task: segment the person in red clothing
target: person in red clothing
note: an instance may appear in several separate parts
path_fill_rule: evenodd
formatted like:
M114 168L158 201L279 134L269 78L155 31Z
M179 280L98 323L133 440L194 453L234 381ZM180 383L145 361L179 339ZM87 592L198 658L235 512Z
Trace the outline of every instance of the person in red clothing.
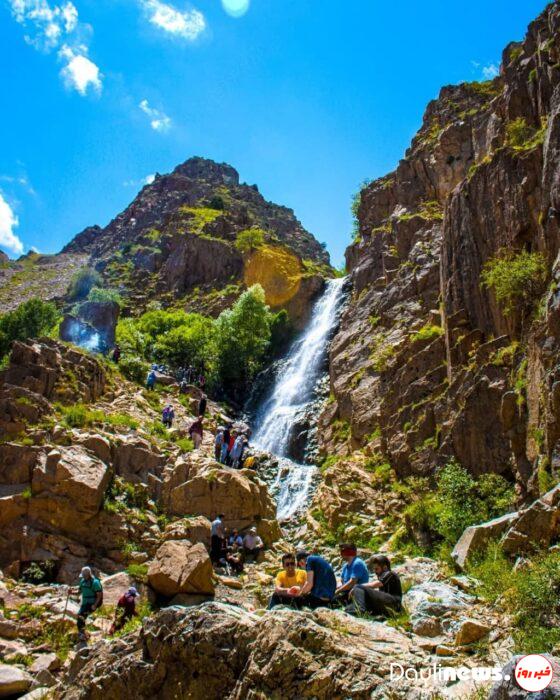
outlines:
M200 415L191 425L188 431L190 437L193 441L195 449L199 449L202 442L203 436L203 419Z
M120 597L118 601L115 613L115 618L109 634L113 634L117 631L123 628L127 621L136 615L136 598L140 595L135 587L130 587L127 592Z

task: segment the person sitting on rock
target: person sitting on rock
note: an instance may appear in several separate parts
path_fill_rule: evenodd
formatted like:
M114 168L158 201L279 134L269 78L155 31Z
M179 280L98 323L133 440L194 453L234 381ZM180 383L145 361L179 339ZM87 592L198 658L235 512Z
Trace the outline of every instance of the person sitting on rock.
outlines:
M268 607L269 611L277 605L284 605L291 606L294 601L294 598L300 594L302 588L306 581L307 577L305 570L296 568L296 560L294 554L287 553L282 556L282 561L283 571L279 572L276 578L276 586L273 594L270 599Z
M200 416L193 422L189 428L188 433L194 444L194 449L199 449L203 439L203 418Z
M81 604L77 618L77 626L80 640L86 638L85 630L87 617L102 605L103 599L103 589L100 580L93 575L92 570L88 565L82 568L79 579L78 588L81 595Z
M163 425L170 429L171 429L175 415L173 407L171 404L167 404L163 410L162 415L162 421Z
M233 573L238 574L243 573L244 566L241 555L232 547L228 546L226 549L225 559L227 567L229 567Z
M154 369L152 368L148 373L146 381L146 386L147 390L153 390L155 386L156 382L156 373Z
M296 555L297 567L306 569L306 581L301 590L299 595L294 598L293 605L298 608L307 607L314 609L320 607L328 607L331 603L334 597L337 585L335 574L332 567L325 559L318 555L311 555L304 551L299 551Z
M224 514L219 514L211 524L211 549L210 556L213 563L217 564L223 556L225 533L223 521L224 517Z
M136 608L136 599L139 595L139 594L136 588L132 586L119 598L115 612L115 618L110 630L110 634L113 634L123 628L127 621L137 615Z
M232 547L234 551L243 549L243 539L239 533L238 529L233 529L228 539L228 546Z
M258 535L256 527L252 527L248 532L243 539L243 551L246 556L252 557L255 561L264 549L264 544L262 540Z
M377 555L372 560L373 569L377 577L377 581L356 585L350 594L351 604L346 608L346 612L352 614L361 614L368 613L375 616L382 616L387 617L402 610L402 588L399 576L391 570L390 560L384 555Z
M341 578L341 584L337 587L336 594L336 602L340 604L348 604L349 595L355 585L368 583L370 578L369 572L365 563L361 558L357 556L357 549L355 545L351 543L339 544L340 554L345 563L342 569Z

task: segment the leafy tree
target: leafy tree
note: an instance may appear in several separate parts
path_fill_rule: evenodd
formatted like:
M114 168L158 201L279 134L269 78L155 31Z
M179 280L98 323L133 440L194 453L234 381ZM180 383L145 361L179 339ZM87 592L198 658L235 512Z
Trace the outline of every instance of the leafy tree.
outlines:
M172 329L161 335L154 346L154 354L157 359L163 361L172 366L178 367L189 364L200 365L203 361L208 367L211 363L214 332L214 323L212 319L194 313L185 315L185 323Z
M74 275L68 289L67 296L73 300L78 300L85 299L94 286L100 287L103 282L101 275L96 271L90 268L83 268Z
M261 229L254 227L239 232L237 236L235 245L242 253L247 253L264 245L265 241L265 232Z
M235 394L238 389L243 389L262 367L263 359L271 338L270 321L270 313L265 301L264 289L259 285L254 285L240 296L232 308L222 312L215 323L217 335L215 339L218 375L225 390Z
M50 302L46 303L38 299L30 299L22 304L15 310L0 316L0 357L4 357L8 352L13 341L18 340L24 341L30 338L35 338L48 333L52 330L58 319L58 313L55 305Z
M119 320L116 329L116 341L119 345L123 353L138 356L145 356L148 342L147 336L139 329L137 320L130 318Z

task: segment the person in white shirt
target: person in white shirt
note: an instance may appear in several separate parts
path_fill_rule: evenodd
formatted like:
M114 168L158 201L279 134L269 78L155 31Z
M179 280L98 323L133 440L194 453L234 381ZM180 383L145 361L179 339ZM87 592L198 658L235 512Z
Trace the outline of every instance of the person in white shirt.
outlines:
M252 556L255 560L264 549L264 544L262 540L258 535L255 527L252 527L245 536L243 540L243 551L246 556Z
M211 549L210 556L213 563L218 563L221 558L222 558L225 545L225 531L223 522L224 514L219 514L211 525Z

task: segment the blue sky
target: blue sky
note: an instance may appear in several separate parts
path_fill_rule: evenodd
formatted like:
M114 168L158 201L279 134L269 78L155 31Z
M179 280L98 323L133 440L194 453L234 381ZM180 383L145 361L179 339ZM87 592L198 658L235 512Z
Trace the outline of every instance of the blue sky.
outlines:
M463 4L439 0L387 2L375 0L227 0L95 0L0 0L0 248L14 256L33 247L42 252L55 252L88 224L105 225L131 201L145 180L156 172L165 173L194 154L230 163L249 184L257 183L264 197L293 208L305 226L329 247L334 264L340 264L351 233L350 200L362 180L378 177L393 169L420 125L424 109L442 85L492 76L507 42L521 39L529 22L546 6L544 0L473 0Z

